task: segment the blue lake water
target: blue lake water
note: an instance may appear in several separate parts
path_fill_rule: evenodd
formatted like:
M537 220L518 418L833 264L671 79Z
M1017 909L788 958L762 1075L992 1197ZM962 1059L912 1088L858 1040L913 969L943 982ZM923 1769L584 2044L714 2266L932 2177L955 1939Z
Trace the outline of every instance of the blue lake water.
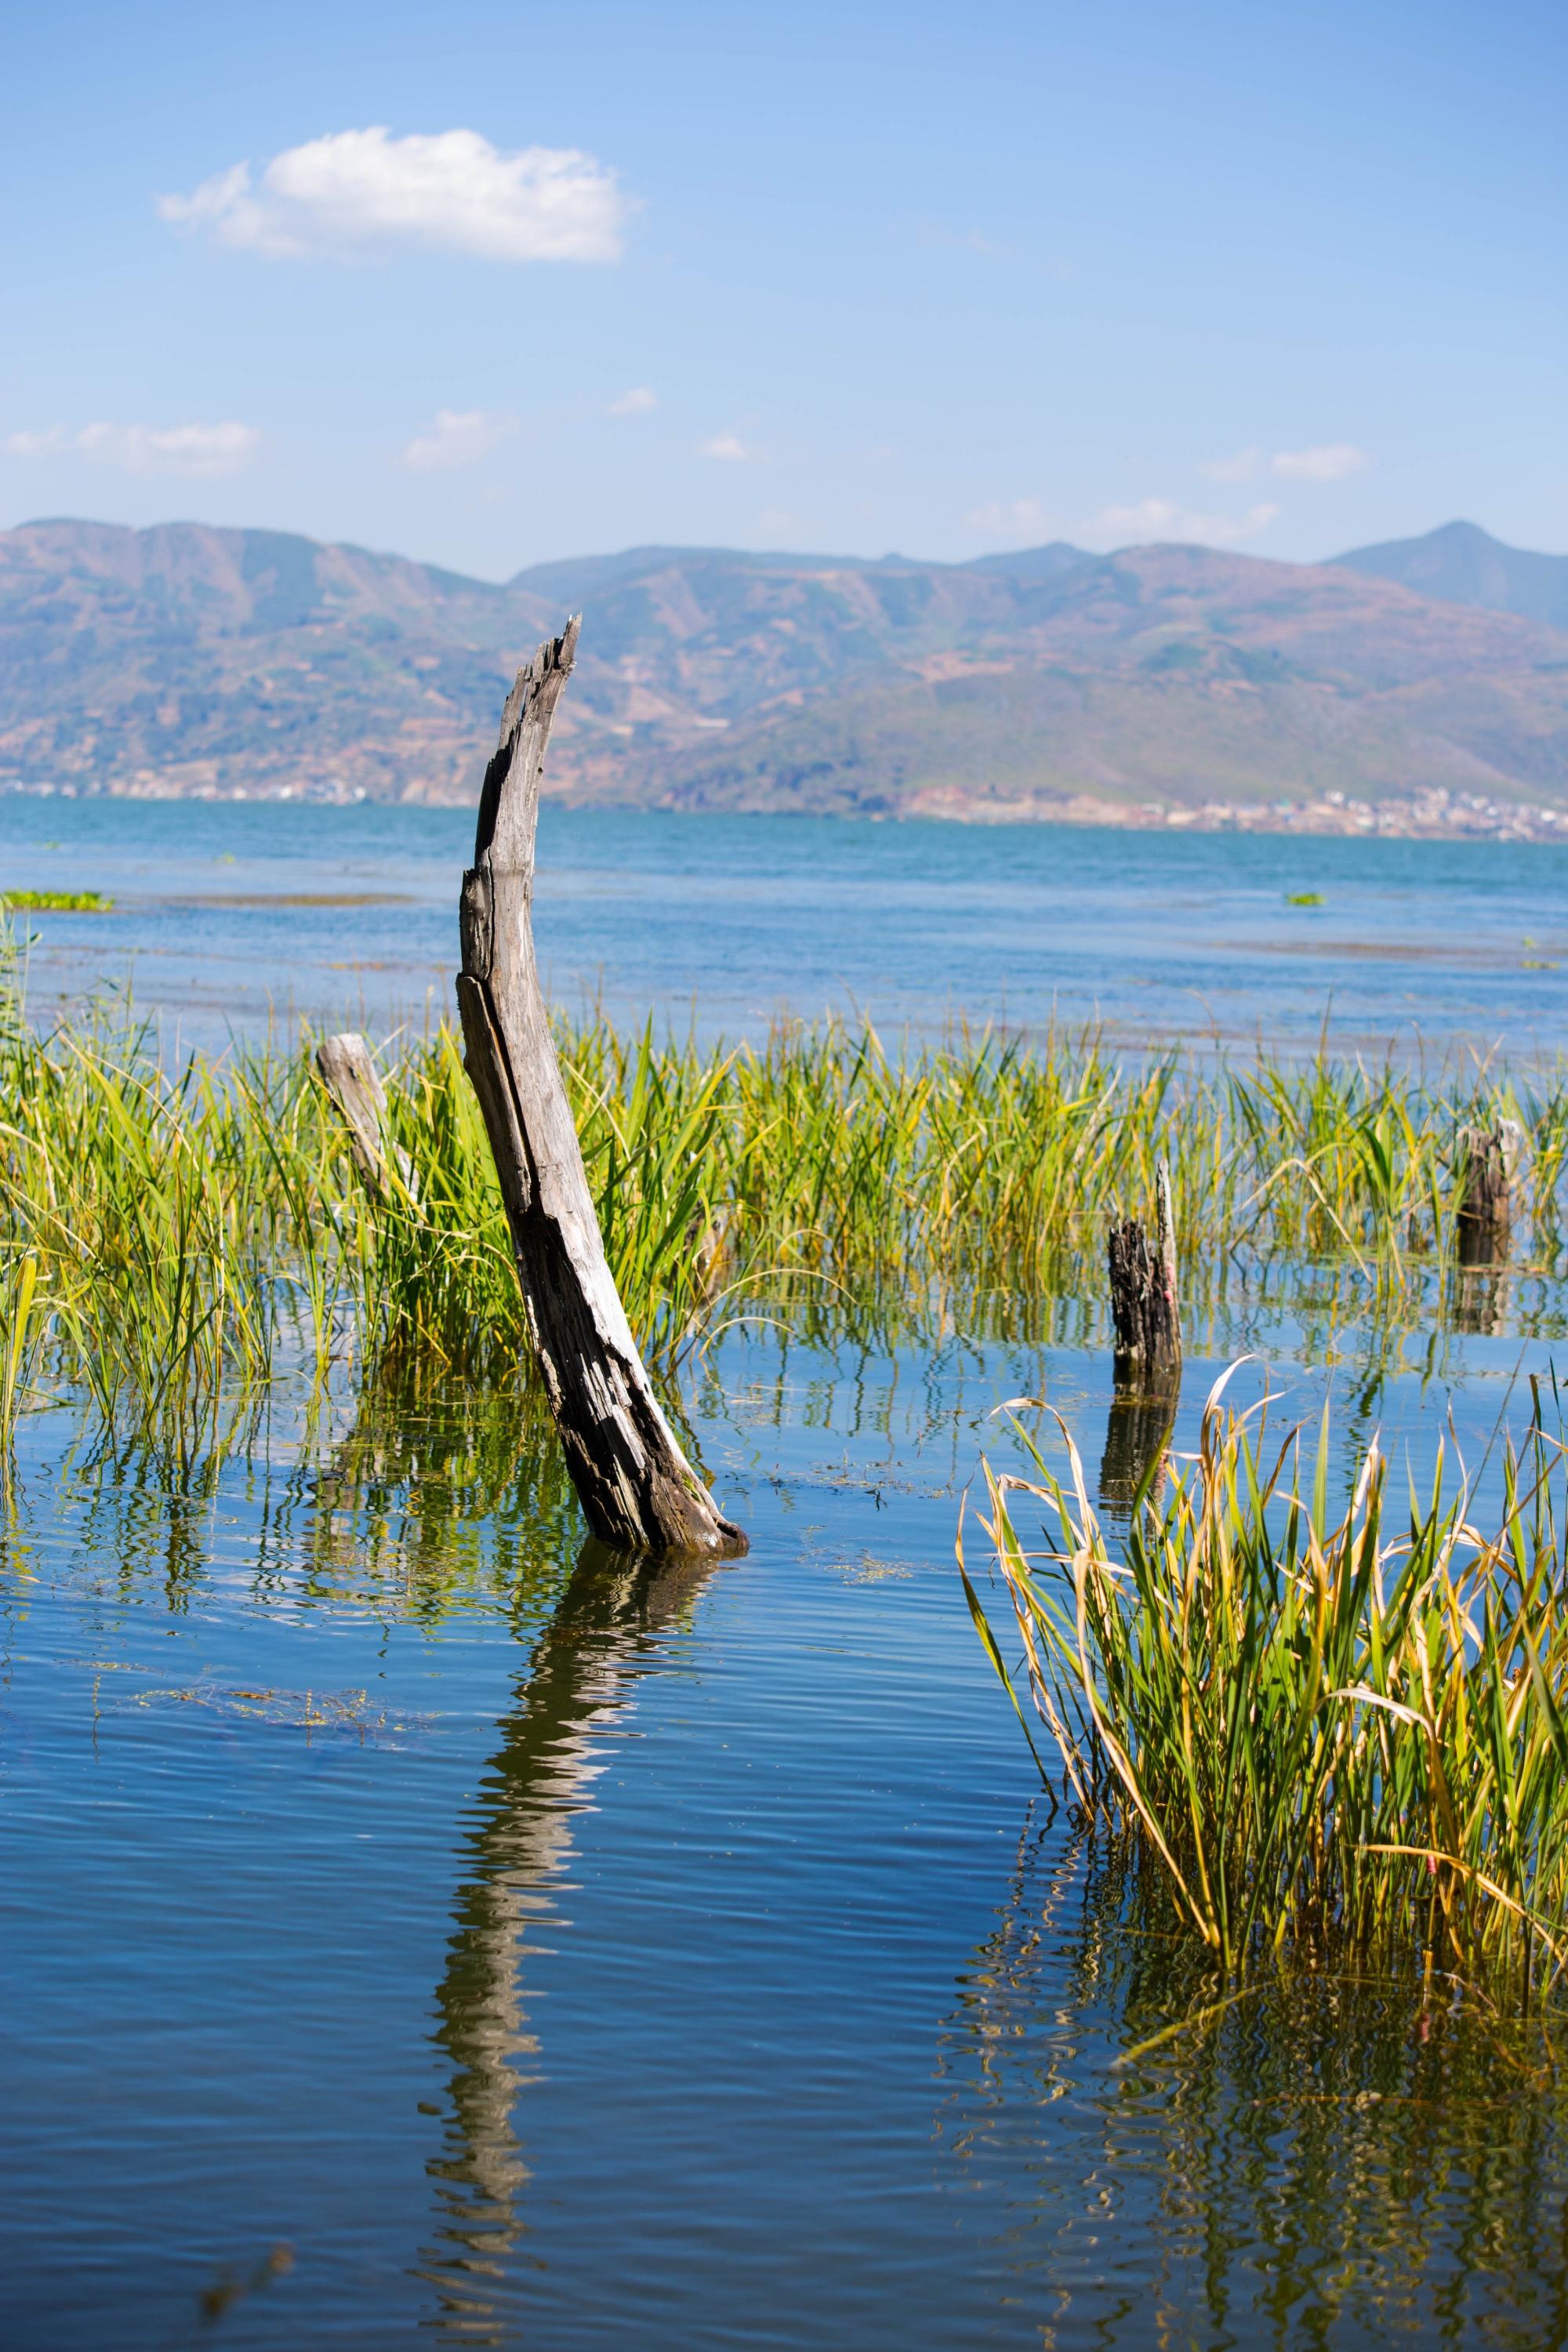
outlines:
M1118 2067L1168 2017L1171 1995L1096 1859L1050 1810L969 1622L952 1562L962 1495L984 1452L1007 1458L998 1402L1046 1396L1097 1461L1110 1398L1103 1314L1070 1299L1040 1303L1037 1346L1003 1345L960 1322L937 1343L823 1348L762 1325L729 1331L681 1382L703 1463L753 1546L742 1562L642 1580L579 1560L582 1528L535 1403L440 1380L335 1391L315 1414L290 1383L173 1446L117 1439L71 1396L21 1420L13 1513L0 1523L0 2341L12 2352L179 2346L605 2347L1238 2347L1568 2343L1568 2149L1554 2075L1521 2068L1460 1997L1415 2022L1408 1988L1333 1980ZM1331 984L1345 1035L1387 1036L1408 986L1428 1036L1561 1046L1562 975L1547 971L1563 853L547 814L539 919L559 985L732 1029L853 998L889 1023L1100 1016L1134 1042L1184 1028L1192 973L1224 1033L1315 1036ZM135 958L137 992L195 1036L284 1004L369 1020L443 984L468 820L431 813L0 803L0 881L113 891L112 918L37 918L34 1001ZM1238 1278L1191 1339L1177 1445L1190 1446L1206 1385L1243 1349L1304 1414L1331 1397L1345 1481L1371 1434L1422 1466L1451 1430L1496 1503L1495 1433L1563 1352L1568 1292L1553 1257L1529 1258L1467 1308L1433 1273L1392 1322L1349 1282L1339 1312L1254 1302ZM1325 893L1303 935L1282 888ZM383 903L313 909L277 899L333 893Z
M1500 2135L1486 2052L1416 2048L1405 2000L1370 2022L1371 2056L1320 2035L1345 2077L1326 2115L1297 2106L1309 2058L1254 2026L1125 2076L1112 2063L1167 2014L1096 1916L1096 1890L1070 1832L1041 1808L1032 1768L970 1629L950 1562L959 1500L999 1396L1042 1390L1092 1439L1108 1405L1102 1358L1068 1348L840 1359L735 1339L695 1392L703 1457L754 1547L742 1563L634 1586L573 1568L579 1531L537 1435L503 1400L342 1401L310 1447L286 1412L225 1460L117 1462L68 1413L26 1424L20 1530L5 1548L3 2310L8 2347L547 2345L554 2347L1363 2343L1375 2323L1414 2342L1448 2342L1443 2311L1504 2316L1503 2342L1557 2343L1568 2168L1556 2096L1510 2095L1515 2127ZM1471 1451L1482 1452L1521 1351L1491 1341L1383 1381L1377 1414L1396 1452L1451 1405ZM1408 2148L1365 2127L1366 2088L1417 2106L1428 2181L1421 2245L1409 2243ZM1347 1415L1370 1368L1358 1361L1335 1382ZM1506 2267L1475 2260L1476 2231L1501 2249Z
M597 996L623 1021L657 1015L734 1035L755 1032L776 1012L866 1011L882 1025L930 1033L955 1015L1031 1029L1095 1021L1130 1043L1205 1034L1309 1048L1324 1025L1346 1050L1415 1040L1555 1053L1568 1041L1568 846L1147 833L575 811L545 806L535 920L542 961L563 1002ZM400 807L74 801L0 795L0 887L100 890L117 901L111 915L29 917L36 1005L130 970L139 1001L177 1017L181 1035L207 1045L292 1013L378 1028L446 1006L455 967L457 892L473 837L469 813ZM1321 907L1291 907L1286 896L1314 893Z

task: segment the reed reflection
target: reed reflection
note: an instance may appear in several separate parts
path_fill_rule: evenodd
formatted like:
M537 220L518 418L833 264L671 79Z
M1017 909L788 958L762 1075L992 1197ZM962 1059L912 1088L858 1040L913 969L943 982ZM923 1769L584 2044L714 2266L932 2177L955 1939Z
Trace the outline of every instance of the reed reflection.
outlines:
M1049 1829L1026 1840L998 1926L975 1949L940 2041L938 2135L962 2214L984 2213L1000 2301L1026 2311L1039 2344L1357 2344L1379 2339L1552 2347L1568 2344L1568 2124L1562 2028L1500 2012L1478 1990L1419 1967L1286 1966L1236 1998L1118 1855Z

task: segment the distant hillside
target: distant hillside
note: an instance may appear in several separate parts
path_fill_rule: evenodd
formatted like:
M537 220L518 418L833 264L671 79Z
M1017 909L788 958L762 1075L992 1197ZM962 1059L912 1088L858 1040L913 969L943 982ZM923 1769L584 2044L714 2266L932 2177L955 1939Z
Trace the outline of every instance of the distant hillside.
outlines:
M1373 801L1434 785L1528 800L1568 800L1568 635L1528 618L1417 594L1350 560L1336 567L1294 566L1194 548L1153 547L1101 557L1058 546L961 565L657 548L539 566L500 586L399 559L279 533L174 524L145 531L57 520L0 533L0 782L121 793L305 793L471 801L517 659L575 606L585 610L582 655L552 751L550 790L579 798L664 806L1000 816L1299 798L1336 791Z
M1517 550L1500 541L1474 524L1457 520L1417 539L1384 543L1357 550L1336 560L1341 566L1399 583L1426 597L1509 613L1568 631L1568 558Z

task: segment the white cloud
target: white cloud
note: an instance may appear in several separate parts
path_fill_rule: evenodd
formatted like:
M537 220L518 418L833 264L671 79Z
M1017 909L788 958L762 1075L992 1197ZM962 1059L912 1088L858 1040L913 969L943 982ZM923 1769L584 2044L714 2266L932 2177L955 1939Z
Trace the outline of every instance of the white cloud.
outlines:
M458 251L505 261L612 261L618 258L627 206L613 172L582 151L531 147L505 153L470 129L394 139L384 126L331 133L272 157L255 184L245 162L202 183L191 194L159 198L159 216L177 226L209 231L219 243L281 258L317 255L348 257L405 247Z
M1271 457L1256 445L1237 452L1234 456L1204 464L1199 469L1211 481L1237 485L1252 479L1264 470L1282 478L1324 483L1339 480L1367 467L1371 461L1366 452L1351 444L1317 445L1299 451L1277 453Z
M518 430L518 419L508 412L438 410L430 427L412 437L400 452L397 463L415 471L447 471L473 464L486 457Z
M763 453L753 446L747 443L734 431L724 431L698 445L698 454L720 461L732 463L750 463L762 462Z
M971 252L989 257L1011 257L1011 248L991 238L978 229L958 231L938 225L925 225L920 231L921 242L930 247Z
M645 385L632 387L607 404L607 414L613 416L626 416L645 414L658 407L658 395L651 388Z
M1208 479L1224 484L1240 484L1252 479L1265 461L1265 453L1254 445L1243 449L1229 457L1203 464L1199 469Z
M1015 540L1024 542L1037 542L1056 535L1049 512L1038 499L1027 498L1012 501L992 500L971 511L964 519L969 529L994 539Z
M3 444L6 455L18 457L77 456L138 476L170 475L193 478L216 478L241 472L254 461L264 437L258 428L237 421L159 427L97 422L74 429L59 426L11 433Z
M1240 517L1193 511L1165 499L1149 498L1133 504L1106 506L1079 526L1082 537L1111 547L1160 541L1225 546L1244 542L1267 530L1280 511L1276 504L1258 503Z
M1352 445L1342 443L1310 446L1299 451L1276 454L1272 459L1272 471L1279 477L1317 483L1331 483L1365 468L1371 462L1368 453Z

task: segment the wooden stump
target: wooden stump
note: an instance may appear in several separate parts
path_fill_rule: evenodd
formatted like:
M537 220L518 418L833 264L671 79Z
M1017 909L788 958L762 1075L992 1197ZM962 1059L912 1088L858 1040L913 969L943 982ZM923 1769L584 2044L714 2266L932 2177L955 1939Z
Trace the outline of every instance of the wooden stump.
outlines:
M1113 1333L1113 1376L1118 1390L1161 1390L1179 1382L1182 1351L1177 1290L1177 1271L1168 1166L1162 1160L1156 1172L1157 1227L1152 1239L1136 1221L1129 1220L1112 1226L1107 1242Z
M1458 1260L1462 1266L1488 1266L1505 1259L1509 1251L1515 1188L1527 1149L1523 1128L1514 1119L1501 1119L1489 1130L1469 1125L1460 1129L1457 1139L1459 1179L1456 1225Z
M469 1074L481 1107L500 1181L530 1329L574 1483L594 1534L616 1550L662 1555L736 1555L747 1549L744 1534L722 1517L680 1448L652 1390L607 1264L539 981L531 921L540 781L554 710L573 665L580 622L574 616L560 638L544 643L520 672L505 708L499 746L483 780L473 869L465 876L461 899L462 969L457 982Z
M387 1098L365 1042L360 1033L342 1033L323 1040L315 1056L318 1072L347 1123L354 1161L373 1192L379 1194L387 1191L394 1166L406 1192L415 1192L414 1171L407 1154L387 1140Z
M1177 1291L1177 1266L1168 1165L1162 1160L1156 1170L1156 1228L1152 1237L1133 1219L1112 1225L1107 1241L1113 1335L1113 1392L1099 1481L1101 1504L1117 1516L1127 1513L1142 1490L1158 1493L1162 1464L1173 1426L1181 1386L1182 1347Z

